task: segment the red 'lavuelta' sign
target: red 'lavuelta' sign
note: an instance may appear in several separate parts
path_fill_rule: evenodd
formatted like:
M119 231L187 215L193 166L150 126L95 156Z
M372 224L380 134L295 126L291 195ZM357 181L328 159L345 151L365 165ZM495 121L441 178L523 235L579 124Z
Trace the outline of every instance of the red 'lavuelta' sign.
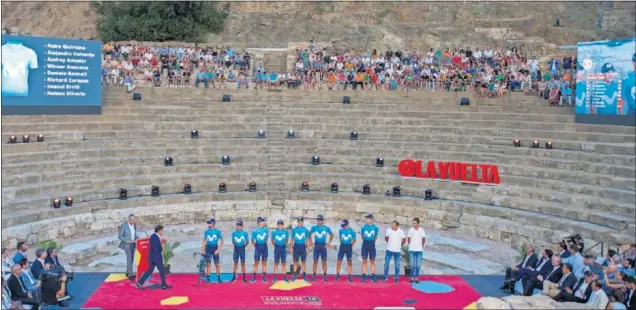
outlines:
M455 162L442 162L428 161L425 168L421 160L404 159L398 163L398 171L401 176L408 177L438 179L442 181L448 181L446 180L465 182L492 184L500 184L500 177L497 165Z

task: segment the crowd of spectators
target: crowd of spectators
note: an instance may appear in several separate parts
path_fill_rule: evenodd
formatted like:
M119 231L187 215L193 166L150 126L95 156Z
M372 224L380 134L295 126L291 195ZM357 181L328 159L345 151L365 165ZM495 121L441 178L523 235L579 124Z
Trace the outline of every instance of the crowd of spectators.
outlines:
M631 244L629 250L621 255L617 254L615 250L608 250L604 256L600 257L589 255L583 255L583 247L576 244L563 242L557 245L554 250L546 248L537 253L532 245L525 248L525 256L519 264L507 268L502 289L511 294L518 292L527 296L539 293L550 296L557 301L565 301L585 304L593 309L636 309L636 244Z
M505 50L474 48L435 50L431 49L426 52L406 51L391 51L379 52L375 49L360 54L315 47L312 40L307 49L297 49L294 70L287 72L268 72L261 62L252 66L250 56L247 52L238 52L233 48L199 47L133 46L110 43L104 45L103 84L126 85L130 92L136 85L143 84L151 86L180 87L245 88L253 87L275 89L387 91L474 91L478 97L500 98L512 91L534 91L554 105L572 104L572 70L576 60L570 56L565 56L561 59L552 58L547 64L547 69L541 70L538 59L527 59L523 51L513 47Z

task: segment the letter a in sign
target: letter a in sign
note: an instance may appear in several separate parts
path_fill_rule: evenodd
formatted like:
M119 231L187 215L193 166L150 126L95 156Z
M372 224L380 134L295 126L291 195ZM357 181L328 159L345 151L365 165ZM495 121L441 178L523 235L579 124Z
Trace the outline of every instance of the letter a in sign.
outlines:
M437 177L436 168L435 170L435 165L434 161L429 161L427 165L426 172L425 172L423 177L425 178L429 178L433 179Z

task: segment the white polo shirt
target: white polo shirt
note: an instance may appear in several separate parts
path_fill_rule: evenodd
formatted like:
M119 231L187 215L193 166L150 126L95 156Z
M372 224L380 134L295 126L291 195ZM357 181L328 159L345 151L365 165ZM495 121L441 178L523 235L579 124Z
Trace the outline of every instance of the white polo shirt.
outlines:
M401 252L402 242L403 239L406 238L405 231L400 228L396 229L398 230L394 230L391 228L387 228L385 235L385 237L388 237L387 246L387 250L393 252Z
M408 235L407 235L410 239L409 247L409 251L423 251L422 240L427 236L424 230L420 225L419 229L415 230L414 228L410 228L408 231Z

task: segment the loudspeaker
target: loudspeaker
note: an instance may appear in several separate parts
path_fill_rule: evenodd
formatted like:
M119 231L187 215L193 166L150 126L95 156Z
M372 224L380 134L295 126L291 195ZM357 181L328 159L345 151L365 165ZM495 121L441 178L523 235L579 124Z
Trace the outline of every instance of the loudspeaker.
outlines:
M350 101L350 96L344 96L343 99L343 104L348 104L352 103Z
M132 99L134 100L138 100L137 101L141 100L141 93L137 92L133 93L133 95Z
M463 98L460 99L460 105L462 106L466 105L466 106L470 105L470 102L468 98L463 97Z
M222 98L222 102L230 102L230 95L228 94L224 94Z

